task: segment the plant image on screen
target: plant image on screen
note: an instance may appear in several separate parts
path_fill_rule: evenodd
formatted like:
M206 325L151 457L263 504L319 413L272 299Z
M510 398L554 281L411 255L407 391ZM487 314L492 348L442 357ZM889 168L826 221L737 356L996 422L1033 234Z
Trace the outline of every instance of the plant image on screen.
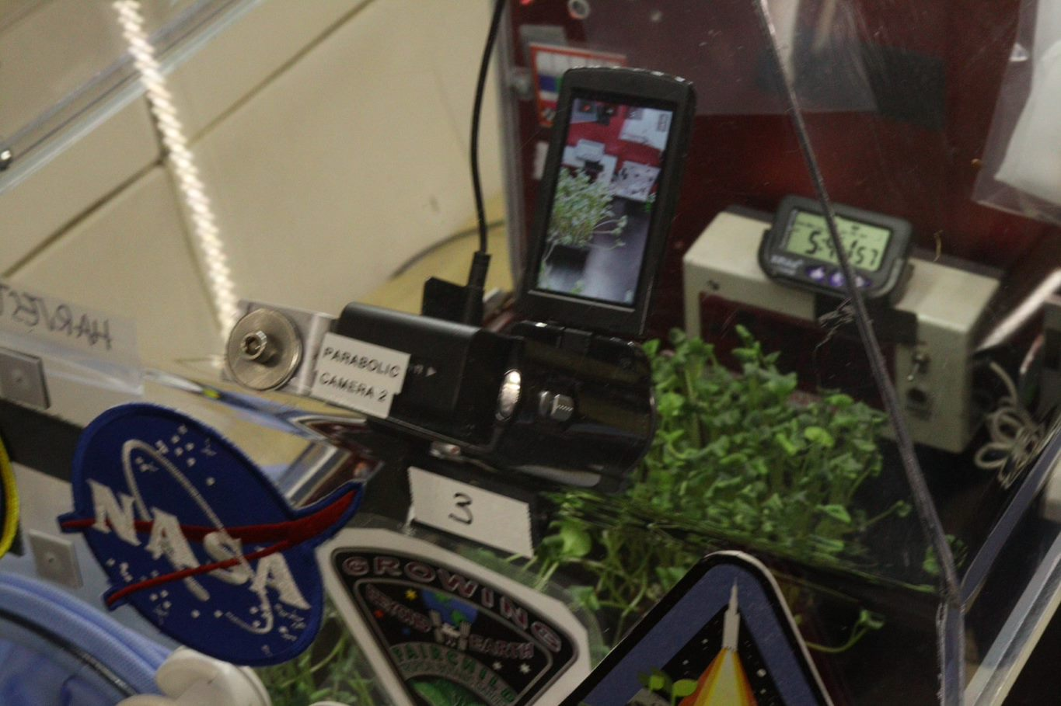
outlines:
M544 289L566 292L577 295L583 293L585 286L583 274L591 247L613 249L623 247L625 243L620 237L627 224L627 216L616 217L612 209L613 199L608 185L602 181L593 181L585 171L579 170L573 174L565 169L560 172L538 285Z
M664 156L673 117L673 111L586 99L576 99L571 113L549 215L545 245L538 266L537 289L623 305L635 302Z

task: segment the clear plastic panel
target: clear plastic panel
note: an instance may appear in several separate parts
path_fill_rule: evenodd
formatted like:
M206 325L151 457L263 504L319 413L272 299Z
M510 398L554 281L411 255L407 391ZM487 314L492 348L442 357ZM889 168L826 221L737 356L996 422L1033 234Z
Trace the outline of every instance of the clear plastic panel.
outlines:
M1054 4L1029 2L972 7L941 4L839 2L803 3L806 31L848 43L867 69L875 98L875 110L823 115L796 73L792 90L846 251L854 269L845 273L874 282L875 275L860 251L870 241L854 234L843 218L846 205L908 222L912 230L911 275L893 297L870 303L869 310L895 396L897 415L914 443L913 452L925 478L955 562L959 585L943 589L952 612L943 641L951 669L945 681L947 702L998 703L1015 687L1021 690L1021 670L1054 616L1059 546L1052 474L1058 457L1057 312L1061 234L1043 184L1045 166L1061 145L1045 125L1056 126L1057 94L1042 90L1053 78L1052 52L1057 42ZM839 4L858 19L854 24L822 22L823 15Z
M836 704L955 701L962 696L964 659L969 656L970 702L1011 682L1059 581L1055 525L1033 513L1051 465L1034 459L1003 488L995 471L976 467L975 452L990 440L983 416L1008 394L1040 423L1047 414L1022 370L1048 369L1054 338L1034 344L1041 296L1061 250L1051 226L978 204L972 191L1018 21L1012 8L869 0L679 0L510 1L499 60L510 247L518 279L549 129L547 88L570 65L604 62L664 71L693 80L699 103L682 189L650 317L659 434L628 488L614 496L555 486L541 498L551 514L534 559L514 557L450 538L449 548L571 601L592 628L601 652L613 646L704 553L741 548L766 563L778 580ZM395 443L374 439L355 414L289 397L253 394L219 381L220 370L198 361L146 376L145 397L187 412L220 429L262 466L294 503L310 501L341 477L371 477L368 493L384 494L405 469ZM825 188L825 234L807 235L805 247L828 249L839 223L828 207L842 204L909 221L918 253L904 306L840 307L850 269L832 297L767 276L760 253L787 195L818 199ZM131 86L133 73L110 2L77 3L82 28L100 41L72 43L47 86L16 85L28 98L0 116L0 145L15 144L16 157L44 153L50 138ZM308 694L358 704L383 702L370 668L334 615L310 653L267 674L276 704L306 704ZM237 0L142 3L153 44L166 65L246 3ZM9 69L1 48L39 13L60 11L66 2L0 1L0 90ZM403 506L384 522L403 528L410 508ZM1010 394L991 361L1012 378L1018 393ZM944 580L955 563L965 584ZM972 652L961 652L963 617ZM874 381L874 360L890 382ZM887 420L888 399L902 422Z
M135 75L115 3L105 0L6 0L0 3L0 92L5 98L0 114L0 152L10 150L11 162L0 165L0 192L37 163L66 146L136 94ZM142 31L148 37L161 64L167 69L250 3L244 0L154 0L137 4L143 20Z
M818 114L842 121L877 110L870 55L859 51L860 16L853 7L836 6L815 24L805 15L806 3L777 3L787 27L775 46L759 3L750 1L598 4L581 20L559 4L514 4L509 83L533 86L506 105L519 130L506 136L514 158L509 213L524 213L509 230L514 252L521 252L537 185L534 156L549 133L531 109L540 80L534 63L534 44L593 52L628 65L671 72L694 80L699 103L676 219L651 319L656 340L647 343L653 362L660 424L656 442L629 490L611 498L580 490L551 495L559 509L532 567L581 589L597 606L605 642L611 646L704 552L741 547L764 561L777 574L836 703L882 703L902 696L924 703L940 693L940 561L929 539L931 502L915 502L896 435L882 410L882 393L873 380L864 343L856 329L836 316L820 324L819 300L809 292L771 282L759 265L760 246L785 195L815 196L815 180L800 148L807 138L787 95L793 84Z

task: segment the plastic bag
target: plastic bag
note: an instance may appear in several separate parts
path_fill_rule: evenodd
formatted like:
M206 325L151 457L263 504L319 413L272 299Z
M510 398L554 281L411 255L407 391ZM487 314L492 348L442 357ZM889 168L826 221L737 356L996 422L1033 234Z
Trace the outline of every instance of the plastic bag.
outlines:
M983 160L983 168L974 187L974 199L980 203L1050 223L1061 223L1061 2L1026 0L1022 3L1020 25L1000 92Z

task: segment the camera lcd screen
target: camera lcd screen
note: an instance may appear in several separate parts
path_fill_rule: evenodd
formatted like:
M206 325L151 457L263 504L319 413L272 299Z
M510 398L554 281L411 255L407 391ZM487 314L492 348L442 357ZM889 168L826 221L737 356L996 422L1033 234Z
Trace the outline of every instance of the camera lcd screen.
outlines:
M674 118L674 110L575 96L566 130L562 160L551 202L546 237L541 252L534 288L541 291L634 308L653 219L658 183L667 159L666 149Z

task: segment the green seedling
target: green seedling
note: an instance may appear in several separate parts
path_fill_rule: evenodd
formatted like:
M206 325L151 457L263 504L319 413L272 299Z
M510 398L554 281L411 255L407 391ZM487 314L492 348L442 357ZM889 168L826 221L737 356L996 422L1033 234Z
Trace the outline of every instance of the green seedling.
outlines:
M778 353L767 353L745 328L737 328L743 345L732 352L742 367L736 375L720 363L712 346L674 330L669 351L658 339L644 344L652 363L659 421L657 434L632 486L621 495L605 498L588 491L574 489L552 495L558 511L533 561L543 587L560 569L587 582L572 589L577 601L588 610L603 611L614 618L613 639L618 640L637 617L665 595L707 550L722 543L766 550L774 555L813 565L842 566L847 562L870 561L861 540L870 528L891 516L906 516L912 508L901 500L872 516L852 501L864 484L880 476L883 462L876 440L885 423L885 415L841 393L825 393L815 400L796 403L797 376L777 369ZM881 623L878 617L860 621L844 650Z

